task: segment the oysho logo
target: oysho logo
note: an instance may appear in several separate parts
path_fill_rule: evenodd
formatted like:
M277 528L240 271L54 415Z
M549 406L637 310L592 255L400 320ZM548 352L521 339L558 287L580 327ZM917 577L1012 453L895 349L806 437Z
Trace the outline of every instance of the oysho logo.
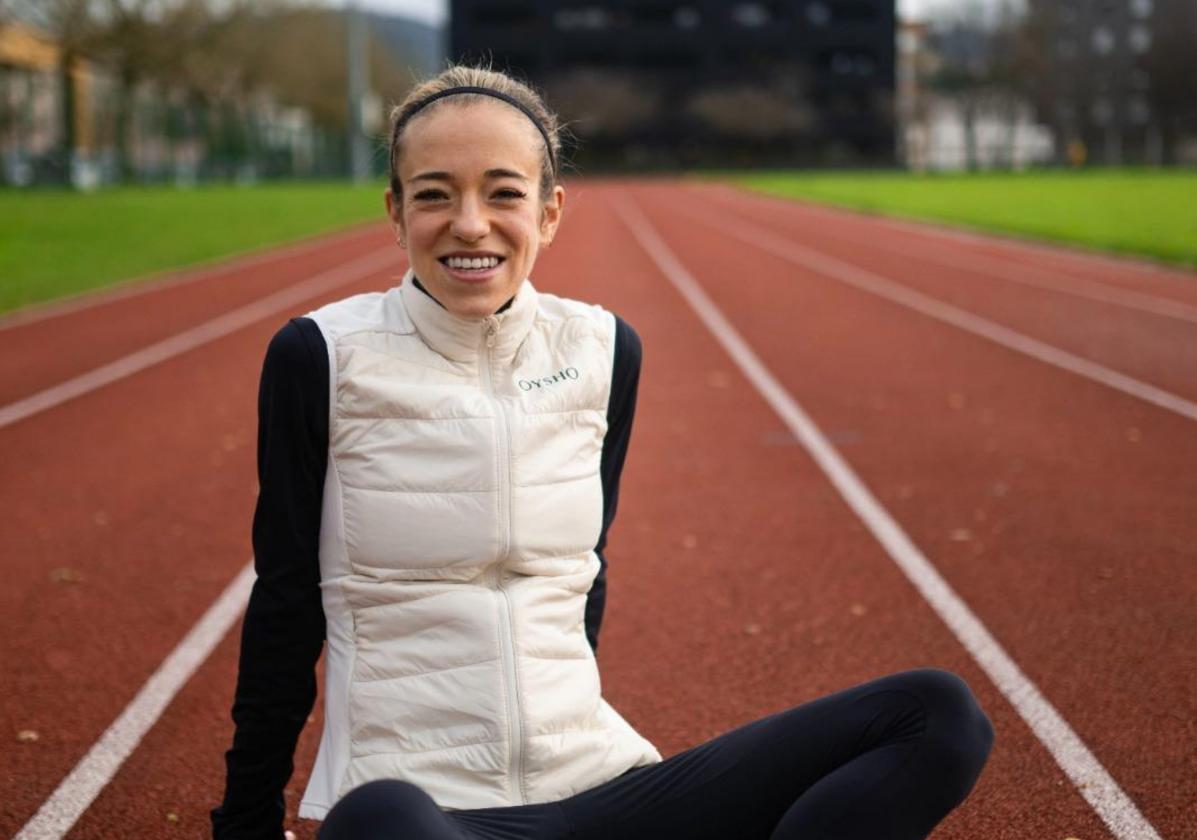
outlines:
M521 379L517 380L518 387L524 391L531 391L551 386L566 381L578 379L580 374L577 368L573 367L568 367L562 369L548 377L536 379Z

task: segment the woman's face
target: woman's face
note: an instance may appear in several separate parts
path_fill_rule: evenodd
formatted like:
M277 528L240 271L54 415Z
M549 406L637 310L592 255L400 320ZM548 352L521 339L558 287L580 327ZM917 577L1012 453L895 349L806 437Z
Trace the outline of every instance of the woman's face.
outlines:
M530 273L541 247L550 243L560 220L564 199L564 188L555 186L549 202L540 201L540 168L545 151L542 136L525 115L504 103L488 101L459 105L448 102L414 118L405 128L398 172L402 193L401 199L387 192L387 208L401 243L408 251L412 268L426 290L454 315L477 320L496 312L515 292Z

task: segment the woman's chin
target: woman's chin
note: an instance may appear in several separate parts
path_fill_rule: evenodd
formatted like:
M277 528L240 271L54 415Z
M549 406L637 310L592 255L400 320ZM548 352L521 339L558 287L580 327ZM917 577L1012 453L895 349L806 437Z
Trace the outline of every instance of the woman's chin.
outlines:
M485 279L473 278L461 280L451 274L445 276L445 283L439 284L441 295L433 290L433 295L449 310L460 317L481 319L493 314L517 293L520 284L511 281L501 270L504 266L500 266L500 271Z
M452 293L445 295L445 299L440 300L447 310L458 317L471 320L481 320L495 313L508 300L496 289L463 290L459 289L456 294Z

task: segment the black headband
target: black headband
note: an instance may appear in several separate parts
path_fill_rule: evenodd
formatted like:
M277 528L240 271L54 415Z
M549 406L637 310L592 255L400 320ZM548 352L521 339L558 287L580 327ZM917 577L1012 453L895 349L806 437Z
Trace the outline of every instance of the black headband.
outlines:
M402 129L411 118L425 107L438 100L455 94L480 94L501 100L515 107L525 114L534 124L544 140L549 160L553 173L557 175L557 162L548 133L538 117L525 105L510 95L488 88L476 86L460 86L446 89L432 94L419 101L396 121L392 134L392 148Z

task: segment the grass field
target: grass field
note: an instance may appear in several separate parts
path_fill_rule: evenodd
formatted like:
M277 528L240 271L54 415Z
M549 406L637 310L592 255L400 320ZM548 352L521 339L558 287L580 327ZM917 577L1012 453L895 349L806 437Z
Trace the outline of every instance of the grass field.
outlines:
M357 187L338 183L261 185L249 187L207 186L193 189L157 188L122 188L85 194L63 191L0 190L0 312L167 269L195 264L371 219L383 220L383 183Z
M193 189L123 188L88 194L59 191L0 190L0 312L132 278L199 263L371 219L383 219L382 182L360 187L337 183L202 187ZM745 186L782 195L895 215L926 219L1071 243L1197 266L1197 171L1118 171L921 176L898 173L764 173L730 176Z
M1112 170L953 175L915 175L900 173L764 173L735 177L736 181L751 188L775 194L897 216L933 220L985 230L1059 241L1197 267L1197 170Z

